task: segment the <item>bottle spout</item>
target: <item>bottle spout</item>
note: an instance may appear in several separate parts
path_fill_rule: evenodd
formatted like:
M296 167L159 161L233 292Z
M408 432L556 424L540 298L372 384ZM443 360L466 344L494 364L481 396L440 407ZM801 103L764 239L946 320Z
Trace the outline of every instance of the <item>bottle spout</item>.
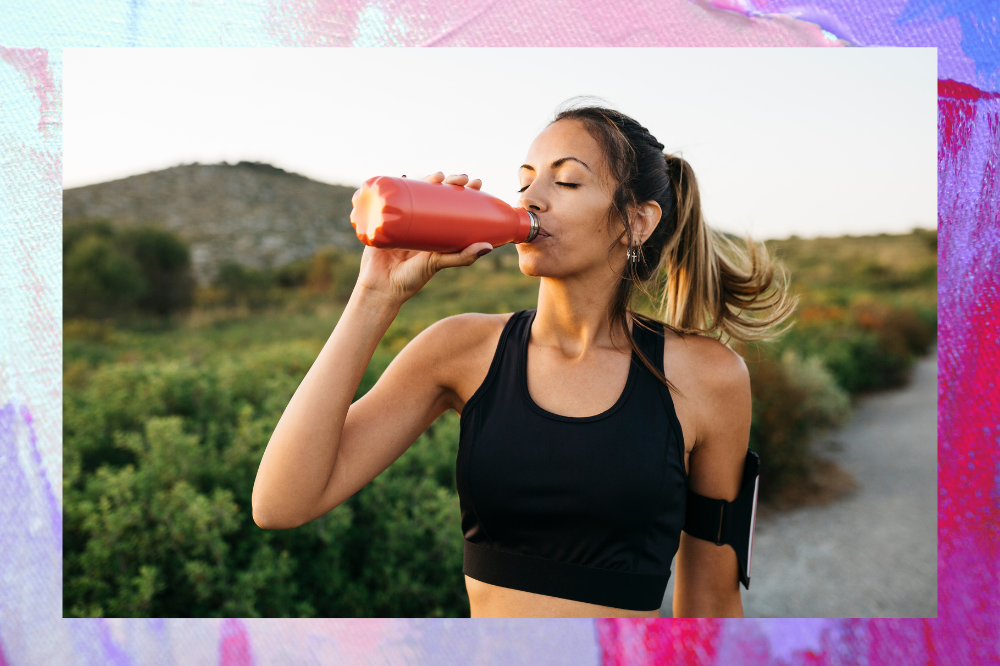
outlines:
M521 224L519 236L523 239L515 242L516 244L530 242L537 236L540 228L539 222L537 216L532 212L525 209L518 209L519 216L521 220Z

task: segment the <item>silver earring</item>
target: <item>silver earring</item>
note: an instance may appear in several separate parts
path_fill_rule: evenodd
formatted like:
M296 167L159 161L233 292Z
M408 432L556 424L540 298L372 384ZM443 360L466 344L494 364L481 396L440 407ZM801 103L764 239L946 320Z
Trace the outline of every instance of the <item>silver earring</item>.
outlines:
M634 262L638 261L639 257L639 250L637 246L633 247L630 247L627 252L627 260Z

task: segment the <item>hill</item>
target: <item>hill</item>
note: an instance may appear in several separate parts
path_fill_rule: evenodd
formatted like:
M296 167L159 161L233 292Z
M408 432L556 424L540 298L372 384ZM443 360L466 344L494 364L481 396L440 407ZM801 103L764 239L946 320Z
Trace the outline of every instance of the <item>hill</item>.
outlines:
M148 224L176 233L190 245L193 271L197 281L204 285L212 280L222 264L231 261L258 269L278 266L312 255L317 248L331 245L359 253L362 247L350 225L351 198L356 188L322 183L264 163L241 162L237 164L188 164L108 182L64 190L63 198L64 223L84 219L104 218L120 228Z

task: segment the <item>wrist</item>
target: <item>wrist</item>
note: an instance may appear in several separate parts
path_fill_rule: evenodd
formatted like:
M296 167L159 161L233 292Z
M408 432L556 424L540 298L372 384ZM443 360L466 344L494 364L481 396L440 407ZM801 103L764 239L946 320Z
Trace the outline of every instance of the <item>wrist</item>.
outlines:
M353 290L348 303L370 315L387 315L394 318L399 311L404 301L358 283Z

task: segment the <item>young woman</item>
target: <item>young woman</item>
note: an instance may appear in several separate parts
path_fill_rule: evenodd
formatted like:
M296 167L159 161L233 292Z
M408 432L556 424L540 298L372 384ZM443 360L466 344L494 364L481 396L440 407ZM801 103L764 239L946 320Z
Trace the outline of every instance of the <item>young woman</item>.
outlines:
M262 529L292 529L325 514L362 488L398 458L437 417L450 408L462 415L457 473L465 551L463 568L473 617L656 617L676 553L674 617L742 617L737 558L733 549L683 533L685 490L731 502L739 492L751 421L750 379L742 357L711 335L717 333L738 340L763 339L791 314L794 304L763 250L748 241L748 254L704 225L694 173L682 158L662 153L664 146L632 118L600 106L564 109L535 139L520 170L520 206L537 214L541 229L534 241L517 245L521 272L541 278L537 309L510 314L464 314L443 319L420 333L402 350L364 398L350 403L374 350L402 305L442 268L470 265L493 248L479 242L456 254L365 248L356 287L336 328L286 408L263 455L253 491L253 518ZM634 290L666 281L659 301L666 326L629 308ZM480 188L481 181L437 172L425 180Z

